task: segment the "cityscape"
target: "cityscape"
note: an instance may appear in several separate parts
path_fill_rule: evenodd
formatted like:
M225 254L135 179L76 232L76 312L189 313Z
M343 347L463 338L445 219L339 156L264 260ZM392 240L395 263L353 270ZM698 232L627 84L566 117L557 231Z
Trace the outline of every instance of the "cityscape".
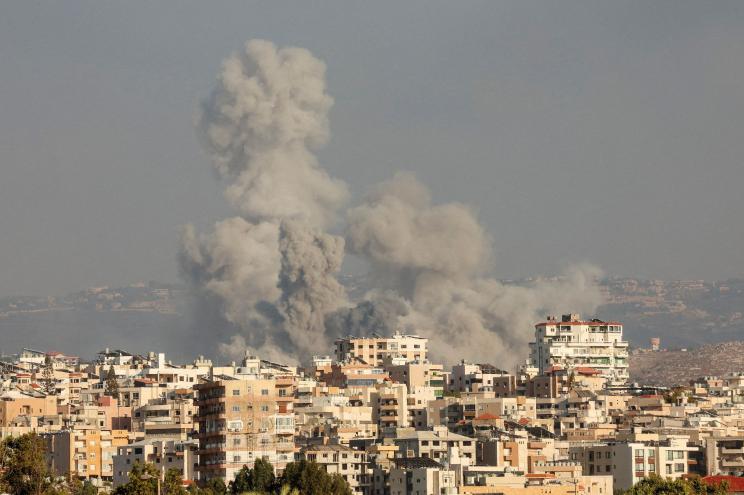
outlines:
M44 3L10 0L0 8L0 495L744 495L744 138L744 3L740 0L563 0L316 2L68 1Z
M449 367L429 359L429 339L418 335L348 336L337 339L327 355L316 355L305 365L293 366L246 354L239 362L219 363L199 355L189 363L173 363L164 352L131 353L121 349L104 349L90 362L60 352L25 349L2 361L3 379L0 400L0 430L5 438L33 434L43 443L48 471L82 480L96 488L117 490L129 486L134 465L153 465L164 482L166 472L184 486L234 487L247 467L267 461L278 474L297 461L313 462L343 481L347 491L357 494L413 493L448 494L604 494L627 490L653 474L676 480L696 475L713 487L744 472L741 428L743 417L744 375L704 376L671 388L629 381L629 348L620 322L589 318L574 313L548 317L534 325L530 351L518 369L504 370L493 364L461 361ZM663 352L656 338L643 353Z

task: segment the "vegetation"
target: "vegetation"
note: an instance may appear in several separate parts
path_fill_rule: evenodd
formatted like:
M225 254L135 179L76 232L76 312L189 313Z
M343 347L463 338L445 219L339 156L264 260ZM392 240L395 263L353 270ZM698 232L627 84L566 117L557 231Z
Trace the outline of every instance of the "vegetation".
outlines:
M727 495L728 493L726 482L716 485L709 485L705 483L698 477L686 479L664 479L657 475L642 479L630 489L625 492L624 495Z
M202 488L192 487L188 492L193 495L222 495L228 493L236 495L351 495L352 492L347 482L338 474L331 475L321 466L314 462L304 461L288 464L280 478L275 478L273 466L267 461L260 459L255 462L253 467L244 466L238 473L233 481L226 488L221 479L213 479Z
M145 463L135 462L132 466L127 483L119 486L113 491L113 495L157 495L158 481L160 474L155 466L149 463Z
M162 493L165 495L187 495L188 492L183 488L183 479L181 470L172 468L165 473L163 484L163 489Z
M251 469L245 465L227 487L220 478L213 479L201 487L192 486L188 491L184 489L181 471L172 468L165 473L160 473L154 464L134 462L127 482L113 490L113 495L157 495L159 481L162 495L225 495L229 494L274 495L352 495L351 489L345 479L337 474L329 475L323 467L312 461L302 461L288 464L280 477L275 477L273 466L267 461L259 458ZM99 490L89 482L73 477L69 479L54 476L47 467L44 441L34 433L17 437L9 437L0 442L0 491L20 495L95 495ZM631 495L646 495L651 492L639 492ZM716 492L708 492L703 495L720 495Z
M119 388L118 381L116 377L114 366L112 365L108 369L105 381L105 394L114 398L117 399L119 398Z
M278 482L279 486L297 490L300 495L351 495L352 491L344 478L337 474L329 475L323 467L314 462L303 460L302 461L288 464Z
M54 394L56 390L56 383L54 377L53 366L53 362L50 356L46 356L41 380L43 388L45 394L50 395Z
M233 494L240 494L248 492L261 493L271 493L275 487L276 481L272 465L267 461L263 459L256 459L253 469L245 466L239 471L234 480L230 484L230 492Z
M53 477L48 471L45 456L45 445L43 440L35 434L28 434L18 437L10 437L5 439L0 446L0 468L2 472L0 479L0 485L3 491L19 495L41 495L55 492L52 481Z

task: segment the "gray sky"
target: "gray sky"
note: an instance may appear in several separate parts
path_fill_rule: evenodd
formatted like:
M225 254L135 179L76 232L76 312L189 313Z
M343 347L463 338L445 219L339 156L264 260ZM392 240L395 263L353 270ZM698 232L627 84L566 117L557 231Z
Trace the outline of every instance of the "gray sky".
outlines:
M357 199L370 186L402 168L415 172L440 201L458 200L471 204L494 238L496 276L513 277L556 272L568 262L591 261L612 274L667 278L722 278L744 274L744 1L526 1L509 2L323 2L323 9L311 2L56 2L40 7L37 2L3 2L0 13L0 294L53 294L97 284L121 284L142 280L175 281L179 226L192 221L203 232L214 221L231 214L192 128L195 105L211 88L222 59L252 37L305 47L328 63L329 90L336 102L331 114L332 140L319 157L330 173L348 182Z

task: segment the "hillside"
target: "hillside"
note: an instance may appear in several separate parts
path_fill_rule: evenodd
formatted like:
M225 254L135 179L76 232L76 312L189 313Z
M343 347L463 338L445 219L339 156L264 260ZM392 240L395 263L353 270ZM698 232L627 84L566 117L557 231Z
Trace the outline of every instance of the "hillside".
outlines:
M656 352L638 352L631 354L629 362L631 380L644 384L668 385L687 384L690 380L707 375L723 375L730 372L744 371L744 342L737 341L706 345L685 351L679 350L671 350Z

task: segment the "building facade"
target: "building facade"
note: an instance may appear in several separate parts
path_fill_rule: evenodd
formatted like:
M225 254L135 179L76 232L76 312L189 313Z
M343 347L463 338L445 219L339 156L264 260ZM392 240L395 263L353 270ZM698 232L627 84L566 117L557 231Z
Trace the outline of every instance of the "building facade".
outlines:
M592 368L598 370L610 385L620 385L628 381L628 343L623 340L623 325L618 322L607 322L596 319L583 322L578 314L566 314L559 321L554 317L548 317L547 321L535 324L535 341L530 344L530 363L537 368L541 374L546 374L557 367L570 370L577 368Z

